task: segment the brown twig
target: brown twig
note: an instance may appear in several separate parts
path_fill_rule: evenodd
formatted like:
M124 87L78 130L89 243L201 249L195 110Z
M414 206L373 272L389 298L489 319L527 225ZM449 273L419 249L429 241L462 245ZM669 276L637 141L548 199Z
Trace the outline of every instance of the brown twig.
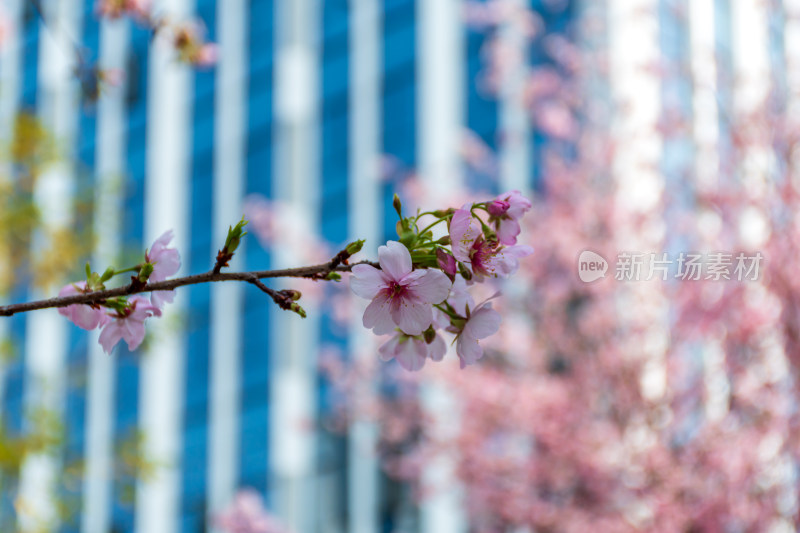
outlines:
M204 273L137 286L132 284L116 288L47 299L5 306L0 306L0 316L10 316L20 313L43 309L64 307L75 304L100 304L111 298L133 294L157 291L167 291L184 286L211 282L234 281L242 281L254 284L272 297L274 301L283 308L288 296L281 291L275 291L261 283L261 279L290 277L297 278L323 279L332 272L349 272L356 264L369 264L379 268L377 263L364 261L350 265L340 265L335 258L331 262L310 266L284 269L243 272L218 272L214 270Z

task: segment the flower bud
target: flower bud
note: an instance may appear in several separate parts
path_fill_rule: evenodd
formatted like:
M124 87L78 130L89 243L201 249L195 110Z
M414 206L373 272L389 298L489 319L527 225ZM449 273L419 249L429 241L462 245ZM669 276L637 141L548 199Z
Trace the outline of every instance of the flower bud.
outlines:
M506 201L500 200L494 200L487 203L487 210L491 216L495 217L499 217L503 215L508 211L510 207L510 203Z
M324 279L330 281L341 281L342 277L338 272L329 272L325 277Z
M112 267L108 267L101 277L100 280L101 283L107 281L113 277L115 273L114 269Z
M458 263L458 270L462 277L467 281L471 280L472 278L472 273L465 267L463 263L459 262Z
M142 283L146 283L152 273L154 269L154 264L147 262L142 265L140 269L137 277L138 281Z
M423 337L426 343L430 344L434 341L436 337L436 333L432 326L429 326L428 329L423 332Z
M238 248L242 237L248 233L243 231L243 227L248 224L248 221L243 217L235 226L229 228L228 234L225 241L224 251L232 255Z
M351 256L361 251L366 240L357 240L347 245L346 250L347 254Z
M401 201L398 195L394 194L392 203L395 210L397 212L398 216L402 218L402 206Z
M293 302L289 307L290 310L296 313L302 317L306 319L307 315L305 311L300 305L295 302Z
M456 261L453 255L452 255L441 248L437 248L436 251L437 263L439 267L452 281L457 273Z
M302 294L300 291L292 289L287 289L289 290L284 290L280 291L281 294L295 301L299 300L302 296Z

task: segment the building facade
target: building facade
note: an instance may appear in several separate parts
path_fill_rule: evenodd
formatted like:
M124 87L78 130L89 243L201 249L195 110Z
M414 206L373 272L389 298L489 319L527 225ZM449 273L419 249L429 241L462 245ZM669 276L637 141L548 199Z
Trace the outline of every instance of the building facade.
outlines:
M285 203L332 247L365 237L369 254L394 234L393 185L387 162L400 174L417 168L444 200L450 188L466 185L496 192L507 188L533 189L541 177L534 160L542 138L523 120L521 95L512 91L498 101L481 92L476 84L485 36L466 29L459 0L224 0L157 0L155 10L179 19L199 16L220 52L217 68L197 71L176 62L171 50L131 20L98 20L94 0L41 0L42 17L28 0L4 0L4 12L17 30L3 46L0 61L2 137L8 139L13 115L32 113L59 138L62 160L44 173L35 192L47 228L70 227L78 214L70 207L86 195L94 200L94 265L129 263L161 233L173 228L186 275L208 270L229 226L240 218L247 198L256 195ZM240 486L261 491L271 509L296 532L467 531L466 519L454 492L417 506L406 489L382 475L374 455L375 427L357 422L345 435L326 429L325 418L331 415L328 386L318 368L319 351L330 346L354 355L368 342L358 325L343 330L330 317L330 299L310 304L305 322L276 309L257 289L230 285L186 287L142 348L131 354L123 345L109 358L99 348L95 334L82 332L51 311L9 318L0 332L20 347L2 371L2 416L10 432L24 431L30 423L24 413L40 406L58 414L66 432L62 451L56 454L27 458L17 486L7 485L0 526L32 530L44 525L62 531L196 532L213 529L208 517L227 506ZM477 176L464 168L459 145L467 127L491 148L498 148L499 131L513 132L518 142L503 150L500 177ZM85 99L73 73L75 41L92 61L126 72L121 87L109 88L95 103ZM298 264L291 242L264 247L251 237L232 266L252 270ZM568 1L556 10L547 2L536 0L529 6L542 12L545 23L566 32L574 10ZM19 284L5 299L19 301L44 295ZM536 50L526 50L532 63L540 60Z

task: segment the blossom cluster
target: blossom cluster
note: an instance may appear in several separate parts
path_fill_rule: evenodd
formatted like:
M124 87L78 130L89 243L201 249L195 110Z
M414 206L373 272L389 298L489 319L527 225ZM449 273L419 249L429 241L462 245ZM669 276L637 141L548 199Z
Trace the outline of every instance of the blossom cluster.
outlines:
M414 371L423 367L428 358L439 362L446 355L447 347L441 332L455 334L456 351L462 368L479 360L484 354L479 341L497 332L501 317L492 307L491 298L477 304L468 291L474 285L493 278L512 276L519 268L519 259L532 253L532 247L517 244L520 227L519 221L531 207L531 202L517 191L511 191L486 202L465 205L459 209L420 213L413 217L403 218L401 202L395 196L395 207L401 220L397 224L398 241L390 241L378 249L379 268L364 264L352 268L351 290L358 296L371 300L363 315L363 325L378 335L393 334L378 350L383 360L396 359L403 368ZM434 239L433 228L441 223L447 223L447 235ZM420 230L419 220L427 215L435 220Z
M174 290L151 292L149 297L138 295L110 299L94 304L75 304L59 308L59 313L66 317L79 327L86 330L102 329L99 341L105 351L109 354L120 340L125 340L130 350L138 348L145 336L145 320L153 316L161 316L165 305L172 302L175 296ZM164 281L179 270L181 263L179 251L169 246L174 233L170 230L160 236L144 255L144 263L125 271L136 271L137 275L132 277L133 283L140 283ZM63 287L59 293L60 297L103 290L105 282L115 275L124 272L108 269L102 276L91 272L87 264L87 280L71 283Z
M177 53L180 61L198 67L209 67L216 63L217 57L217 45L206 41L205 36L205 29L202 24L197 21L191 21L179 24L169 24L165 18L153 16L151 0L100 0L97 5L97 11L100 16L112 19L128 16L152 30L154 34L168 34L167 39L171 42Z
M228 507L214 517L214 525L227 533L288 533L288 529L271 513L265 507L261 495L253 489L244 489L239 491Z

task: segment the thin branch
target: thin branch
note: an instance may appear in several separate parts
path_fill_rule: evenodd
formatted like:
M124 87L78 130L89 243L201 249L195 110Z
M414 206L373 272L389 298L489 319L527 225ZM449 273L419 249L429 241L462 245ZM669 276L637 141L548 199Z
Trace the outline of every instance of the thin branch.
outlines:
M357 264L368 264L379 268L379 264L367 261L342 266L341 251L332 261L322 264L296 268L243 272L217 272L213 270L205 273L140 285L132 284L116 288L47 299L5 306L0 306L0 316L10 316L20 313L43 309L64 307L75 304L101 304L111 298L147 292L172 290L179 287L212 282L233 281L242 281L254 284L273 298L284 309L283 301L288 297L280 291L273 291L258 280L272 278L299 278L323 280L332 272L348 272Z

